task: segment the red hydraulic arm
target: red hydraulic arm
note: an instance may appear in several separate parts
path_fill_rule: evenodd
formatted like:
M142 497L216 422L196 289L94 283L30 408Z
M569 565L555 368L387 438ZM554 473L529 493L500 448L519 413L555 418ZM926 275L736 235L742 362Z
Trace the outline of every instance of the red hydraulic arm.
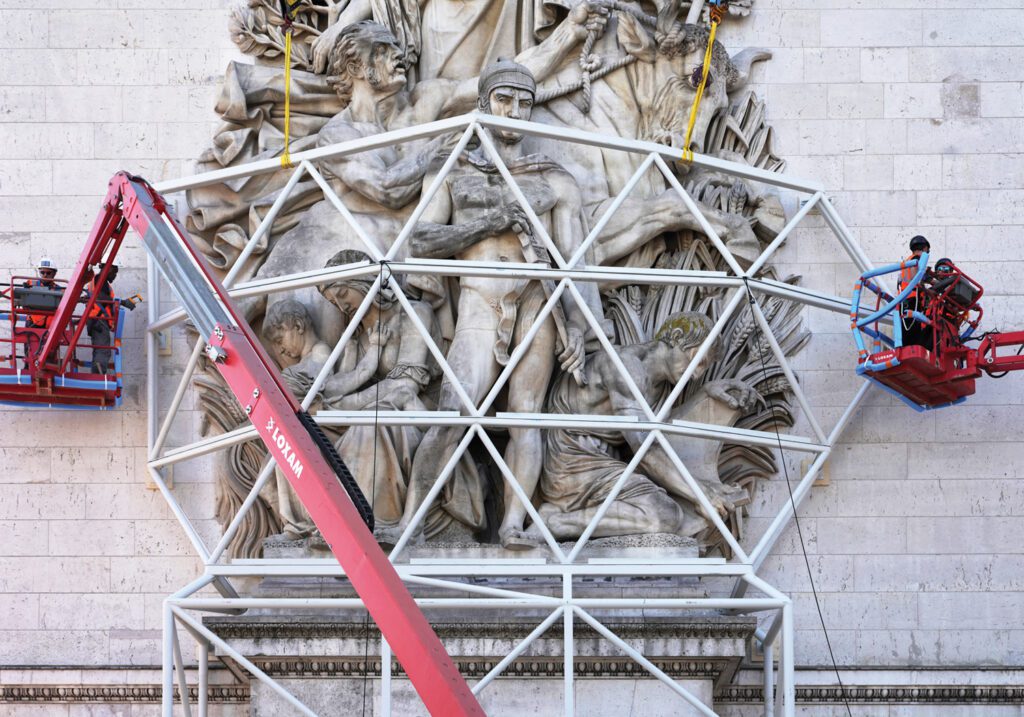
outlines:
M55 315L49 337L32 359L41 373L60 373L59 336L68 325L85 283L89 267L103 260L106 264L98 280L102 283L130 225L142 238L148 250L207 343L207 354L213 361L302 502L432 715L442 717L485 714L367 526L373 516L336 452L285 387L277 369L246 322L236 312L227 294L160 195L145 180L120 172L112 178L103 207Z
M977 348L977 367L989 374L1009 371L1024 370L1024 354L1021 350L1024 345L1024 330L1004 333L991 333L984 337ZM997 355L997 349L1018 346L1018 352L1007 355Z

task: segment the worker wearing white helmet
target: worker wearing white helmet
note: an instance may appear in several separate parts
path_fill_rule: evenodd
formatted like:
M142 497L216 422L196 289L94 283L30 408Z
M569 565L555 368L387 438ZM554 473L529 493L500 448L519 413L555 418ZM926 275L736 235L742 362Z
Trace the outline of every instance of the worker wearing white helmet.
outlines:
M57 272L56 264L52 259L47 257L43 257L39 261L36 268L38 277L48 284L52 285L54 277L55 279Z
M43 257L38 262L36 267L38 279L26 281L24 285L28 287L37 286L49 289L56 289L57 285L55 279L57 272L57 267L55 262L51 258ZM26 319L26 326L33 328L47 328L52 318L51 314L30 314Z

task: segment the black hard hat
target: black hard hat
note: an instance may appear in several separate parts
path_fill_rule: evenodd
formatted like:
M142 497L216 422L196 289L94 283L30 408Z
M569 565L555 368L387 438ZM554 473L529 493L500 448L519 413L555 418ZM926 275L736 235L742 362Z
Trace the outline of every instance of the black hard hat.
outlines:
M951 268L954 266L953 262L948 258L944 257L935 262L935 269L940 271L943 266Z
M930 249L930 244L924 236L920 235L916 235L910 240L909 247L912 251L920 249L926 250Z

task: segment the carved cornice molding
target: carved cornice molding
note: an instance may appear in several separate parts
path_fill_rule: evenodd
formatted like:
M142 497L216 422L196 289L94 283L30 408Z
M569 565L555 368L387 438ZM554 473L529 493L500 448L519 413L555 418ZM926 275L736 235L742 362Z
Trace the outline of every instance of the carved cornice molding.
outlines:
M855 704L939 704L954 705L977 704L1024 704L1024 687L1008 686L850 686L845 688L845 700ZM158 685L51 685L7 685L0 687L0 704L159 704L162 688ZM299 678L362 677L362 661L308 660L308 664L299 666L300 660L257 659L255 663L263 669L274 670L275 676ZM585 660L576 664L576 676L596 678L627 677L653 679L636 664L622 660ZM694 661L655 660L655 664L673 676L683 678L714 678L721 666L716 660ZM505 673L511 677L561 677L561 662L549 660L516 662ZM762 688L757 686L728 686L716 692L716 704L760 704L763 700ZM797 702L803 704L843 704L843 697L838 687L818 686L797 687ZM209 703L246 704L250 701L249 685L212 685L209 694ZM468 676L480 676L493 666L489 661L467 661L458 664ZM380 661L369 660L370 676L380 674ZM189 687L190 698L194 703L198 697L197 688ZM175 702L179 698L175 688Z
M41 685L30 684L26 685L5 685L0 688L0 704L13 703L57 703L132 704L158 704L161 700L162 689L160 685ZM208 699L210 703L227 703L248 704L250 700L250 690L248 685L210 685ZM194 705L198 699L198 687L189 687L189 697ZM175 702L180 701L178 687L174 687Z
M224 639L249 639L258 638L262 640L306 638L317 636L366 640L368 633L371 639L377 639L376 630L361 622L293 618L260 620L231 618L206 618L202 622ZM690 621L604 622L607 627L624 639L632 638L746 640L753 634L757 622L746 618L724 618L716 617ZM512 622L499 623L433 623L436 634L443 639L474 639L478 638L520 640L526 637L536 626L532 622ZM588 626L576 624L573 632L577 638L600 638L599 634ZM545 634L561 638L560 625L556 624Z
M311 679L337 677L350 678L376 677L381 674L381 660L372 658L365 662L359 658L346 659L330 658L276 658L252 657L252 663L274 678L304 678ZM599 658L595 659L576 659L575 674L577 678L647 678L651 675L639 664L627 659ZM715 679L733 662L733 658L722 658L695 660L648 658L670 676L682 679ZM521 658L510 665L502 674L513 678L562 678L564 665L560 659L538 658ZM460 672L467 678L480 678L492 670L500 659L454 658ZM405 674L400 665L394 662L391 673L397 677Z
M1024 687L979 685L975 686L846 686L843 691L834 686L797 686L797 702L804 704L841 704L845 701L858 704L943 704L954 705L977 704L1024 704ZM733 685L716 692L715 699L716 704L763 704L763 689L759 686L737 686Z

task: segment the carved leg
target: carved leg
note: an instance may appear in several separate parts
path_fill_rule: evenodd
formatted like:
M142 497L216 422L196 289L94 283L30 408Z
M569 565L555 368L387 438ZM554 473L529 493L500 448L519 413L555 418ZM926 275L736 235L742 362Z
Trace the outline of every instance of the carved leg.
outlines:
M472 401L477 404L493 384L497 376L499 367L493 355L496 331L486 328L458 328L448 354L448 361ZM464 433L464 428L437 426L430 429L421 442L414 457L403 516L397 530L404 530L409 524L457 446ZM446 378L441 389L438 410L464 410L461 401ZM466 303L463 299L460 303L460 312L464 310ZM494 312L486 306L487 313L496 319Z
M550 317L539 330L526 354L510 378L508 407L510 412L537 413L542 411L555 361L555 325ZM544 447L543 435L540 429L510 429L510 440L505 453L506 462L525 494L532 497L537 487L543 463ZM522 531L527 511L506 481L504 485L505 514L499 530L499 537L504 547L511 549L528 549L536 545L536 539ZM533 311L522 318L516 331L516 340L529 329L537 312Z

